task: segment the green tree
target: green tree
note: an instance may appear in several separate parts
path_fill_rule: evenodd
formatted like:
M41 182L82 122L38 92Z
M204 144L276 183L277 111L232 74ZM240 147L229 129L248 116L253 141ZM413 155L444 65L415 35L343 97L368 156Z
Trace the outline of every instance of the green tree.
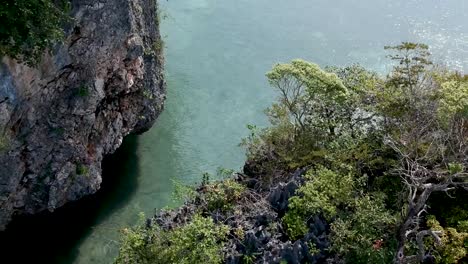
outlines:
M301 130L307 129L306 125L311 124L316 127L327 129L332 136L335 132L335 126L333 123L334 113L331 105L338 101L342 101L346 98L347 90L340 79L335 74L324 71L318 65L301 60L294 60L289 64L277 64L267 75L270 85L280 92L279 104L274 104L270 111L272 119L279 119L287 118Z
M275 65L267 75L270 85L279 92L278 102L273 104L266 112L273 126L258 133L256 137L250 137L247 143L249 157L253 159L266 157L271 161L272 171L281 166L292 169L310 164L324 159L327 150L336 139L345 136L356 138L365 130L371 128L371 122L373 117L368 110L368 89L380 81L377 75L368 71L356 65L342 69L334 68L321 69L318 65L300 60L295 60L289 63Z
M425 78L425 73L428 67L433 64L430 58L429 48L426 44L408 42L404 42L395 46L386 46L385 49L394 52L388 56L391 59L397 63L394 67L387 81L387 84L405 90L408 98L414 97L411 93L415 92L421 84L424 84Z
M388 90L384 97L380 97L381 114L384 118L385 136L385 142L398 154L400 163L392 172L401 177L404 184L405 202L397 234L398 248L396 259L397 263L406 263L410 261L423 261L426 254L426 245L422 242L425 237L429 236L439 240L443 230L435 231L424 227L424 218L428 208L427 203L432 194L436 192L447 192L460 187L468 187L467 161L464 157L468 154L466 126L467 92L463 78L455 74L448 74L431 66L427 45L404 43L391 49L397 52L390 57L399 62L388 79L384 88ZM418 249L414 252L406 250L410 246L414 246Z

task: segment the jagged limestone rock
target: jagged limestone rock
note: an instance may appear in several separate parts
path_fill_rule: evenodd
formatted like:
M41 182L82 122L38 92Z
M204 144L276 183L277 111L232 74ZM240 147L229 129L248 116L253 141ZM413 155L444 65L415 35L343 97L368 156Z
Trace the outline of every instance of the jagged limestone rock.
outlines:
M43 56L41 63L33 68L4 57L0 65L0 229L4 228L14 214L32 214L47 210L52 211L68 202L96 192L101 184L101 163L104 156L113 152L121 145L123 137L131 133L140 133L149 129L163 108L165 96L165 84L163 76L163 61L157 17L157 7L154 0L72 0L72 21L65 27L66 39Z

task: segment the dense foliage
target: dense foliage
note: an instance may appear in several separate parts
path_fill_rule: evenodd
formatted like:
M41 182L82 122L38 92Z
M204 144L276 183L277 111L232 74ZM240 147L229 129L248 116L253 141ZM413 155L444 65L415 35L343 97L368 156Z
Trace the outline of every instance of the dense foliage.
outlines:
M428 216L427 224L434 232L441 231L440 241L434 241L434 237L427 242L430 245L435 245L435 249L437 253L436 258L439 263L460 263L463 258L466 262L466 257L468 254L468 226L466 220L454 227L449 227L445 228L441 226L434 216Z
M222 259L221 252L223 245L222 241L225 239L229 229L223 225L216 225L211 218L207 218L195 215L191 221L184 226L170 230L163 230L155 226L149 231L141 227L123 230L125 237L122 243L120 253L116 263L140 264L149 263L154 264L179 263L184 264L199 263L214 264L221 263Z
M0 20L2 21L0 27L0 58L6 55L13 58L21 60L29 64L34 64L38 62L42 53L53 44L61 39L63 36L62 24L68 19L67 10L69 7L69 2L65 0L2 0L0 2Z
M232 180L200 187L203 191L194 198L200 211L216 220L238 218L245 214L251 217L247 211L220 217L228 211L239 211L239 205L246 192L256 192L258 201L265 195L272 197L266 190L285 189L283 182L293 181L297 171L306 171L293 195L289 199L284 212L277 208L278 218L268 225L275 226L267 231L280 233L279 238L295 244L306 241L309 254L316 255L321 259L325 258L334 263L462 263L468 261L468 207L466 203L468 183L467 179L468 129L468 77L432 64L426 44L404 43L393 47L386 47L396 66L385 78L358 65L343 68L329 67L323 69L315 64L300 60L274 66L267 76L272 87L279 92L279 99L266 111L272 126L262 129L249 125L252 134L243 141L248 157L246 174L253 175L256 179L247 181L248 189ZM330 228L324 228L327 242L314 245L311 230L316 230L312 222L319 218L327 222ZM244 238L245 229L238 221L229 226L231 236L238 240ZM253 250L244 250L243 263L263 263L255 256L262 254ZM243 239L239 245L249 242Z
M348 259L349 263L383 263L391 261L393 244L388 242L392 240L387 231L395 225L396 218L385 208L383 193L364 194L361 189L365 186L365 178L360 178L345 172L337 173L324 168L320 168L306 175L306 182L297 192L298 196L290 198L289 210L283 219L285 225L292 239L302 238L308 231L307 222L311 215L321 214L326 219L333 223L331 227L331 249ZM377 250L373 250L373 245L379 241L387 241Z
M466 256L465 236L456 244L457 257L448 261L447 247L426 245L420 241L431 236L438 242L446 236L444 230L436 231L425 227L426 213L429 209L429 198L434 191L451 192L458 188L467 187L466 160L468 135L467 131L468 103L467 77L438 68L431 64L427 45L404 43L398 46L385 48L393 52L389 57L397 62L392 72L385 79L359 66L320 69L317 65L298 60L275 66L267 76L272 86L280 92L280 100L268 110L273 126L259 132L247 142L249 158L260 162L267 168L266 177L271 177L274 170L288 170L309 165L314 173L290 200L289 211L283 220L289 231L291 238L296 239L308 231L306 221L311 215L320 214L332 222L331 249L349 263L390 262L394 261L399 263L416 262L435 258L444 263L455 263ZM451 236L455 236L457 226L451 226ZM458 214L467 215L462 209ZM374 259L372 252L380 256Z
M171 212L162 210L162 214L167 213L171 219L169 223L162 223L163 219L153 220L148 220L146 227L138 226L122 230L122 240L118 257L116 263L144 264L148 263L179 263L183 264L200 263L212 264L221 263L223 259L223 247L230 231L228 226L209 216L207 212L215 212L219 213L233 210L234 205L241 199L242 194L245 190L245 186L231 179L214 182L210 181L211 175L204 174L202 183L197 189L175 182L174 198L179 201L195 203L196 210L188 209L189 215L181 217L180 221L173 222ZM216 177L223 177L227 174L231 175L232 171L220 169ZM160 222L153 225L152 221Z

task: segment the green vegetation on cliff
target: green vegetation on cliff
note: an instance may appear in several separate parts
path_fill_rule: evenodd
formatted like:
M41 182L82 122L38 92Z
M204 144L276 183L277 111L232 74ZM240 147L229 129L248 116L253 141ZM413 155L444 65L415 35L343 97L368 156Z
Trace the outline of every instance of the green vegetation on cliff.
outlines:
M7 56L24 61L29 64L34 64L38 62L45 49L49 48L63 37L63 23L68 19L67 12L69 5L68 0L60 0L56 1L52 0L0 0L0 20L2 21L0 27L0 57Z
M186 264L197 263L202 263L211 264L220 263L222 259L221 252L223 245L222 241L226 238L229 230L227 226L214 224L213 219L195 215L192 220L183 226L170 230L163 230L155 226L150 230L145 230L140 228L134 229L126 229L122 231L126 239L122 242L121 253L116 263L151 263L155 264L176 263Z
M426 44L403 43L393 47L386 47L395 65L391 73L384 77L357 65L341 68L332 67L322 68L315 64L300 60L274 66L267 75L270 85L279 92L279 98L267 111L272 126L262 129L250 125L251 135L243 141L248 159L243 173L232 179L214 183L204 182L180 209L160 214L149 220L148 226L127 232L124 238L118 263L147 263L140 258L149 254L150 262L183 263L190 260L214 263L316 263L328 261L335 263L463 263L468 261L468 209L466 205L468 137L468 78L432 64ZM168 239L158 234L171 234L188 228L178 235L193 237L190 227L202 219L209 222L211 233L197 236L198 248L191 252L192 244ZM184 259L151 255L163 243L169 251L179 252L182 247L187 254L196 254ZM205 256L201 257L200 248L206 248ZM135 231L140 238L134 244Z

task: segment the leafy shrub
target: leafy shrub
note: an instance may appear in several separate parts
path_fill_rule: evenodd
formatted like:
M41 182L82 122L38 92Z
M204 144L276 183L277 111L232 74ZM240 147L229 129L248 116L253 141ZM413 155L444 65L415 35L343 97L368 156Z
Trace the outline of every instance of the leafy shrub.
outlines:
M316 215L322 215L327 221L331 222L331 230L330 239L332 243L331 250L345 258L350 263L384 263L393 258L393 252L389 244L393 240L392 233L396 219L385 207L383 195L378 193L370 195L361 193L360 190L363 185L365 178L358 179L350 173L338 173L324 168L320 168L307 174L305 184L297 190L297 195L289 199L289 210L283 218L288 233L293 240L300 238L309 231L306 223L310 217ZM379 241L385 241L385 246L373 247Z
M228 226L215 224L211 218L206 218L199 215L195 215L190 223L172 230L163 230L157 227L147 229L140 227L133 229L124 229L119 255L115 262L119 264L162 264L171 263L188 264L197 263L216 264L221 263L223 243L229 231Z
M297 194L289 199L289 204L288 211L283 218L287 231L291 238L296 239L302 237L308 230L307 221L310 216L321 214L329 221L338 214L338 207L347 203L351 197L356 187L356 183L351 174L340 174L325 168L321 168L311 173L309 172L306 177L306 183L297 190Z
M239 199L245 190L245 187L241 184L232 179L228 179L223 181L208 184L204 186L204 190L200 198L206 202L208 211L212 211L217 210L226 211L231 209Z
M13 1L7 0L2 0L0 6L0 19L2 22L0 29L0 58L6 55L13 58L21 60L31 65L37 64L44 50L63 38L62 24L69 19L67 15L70 3L66 0L52 1L54 0L17 0Z
M193 200L197 195L197 193L194 187L189 185L186 185L177 180L172 180L172 182L174 186L174 190L172 194L172 198L174 202L182 202L184 203Z
M88 167L86 165L82 164L77 164L76 167L76 174L79 175L84 175L88 174Z
M0 130L0 152L5 151L8 147L10 143L10 139L6 133L2 132L1 133L1 128Z
M466 232L466 222L461 222L459 229L465 229L464 232L451 227L443 228L434 216L429 216L427 221L427 225L434 231L442 231L440 243L434 243L433 238L427 239L433 243L429 243L437 246L434 247L438 254L435 254L438 263L450 264L461 263L466 263L461 260L468 261L468 232Z
M90 92L88 87L86 85L82 84L83 85L80 85L76 91L77 96L81 97L85 97L89 95Z
M448 73L438 74L437 79L440 84L440 89L437 93L439 104L438 112L439 116L439 120L446 122L456 115L468 117L468 79L458 74Z
M349 211L343 213L343 215L331 224L331 231L330 238L332 243L331 250L344 257L347 263L391 263L394 257L396 242L393 232L396 221L396 217L392 215L392 212L385 208L383 196L379 194L365 195L349 201Z

